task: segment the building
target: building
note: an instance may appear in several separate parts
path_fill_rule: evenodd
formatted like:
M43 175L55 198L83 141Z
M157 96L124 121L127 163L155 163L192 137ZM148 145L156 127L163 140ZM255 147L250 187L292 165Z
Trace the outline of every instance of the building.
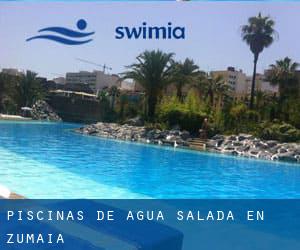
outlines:
M222 76L224 80L228 85L232 91L234 97L239 98L247 94L248 87L247 82L247 77L245 73L241 70L237 70L233 67L228 67L227 70L213 71L210 73L214 76L218 76L216 75Z
M3 68L2 71L2 73L14 76L20 76L24 74L24 72L18 69L14 68Z
M255 87L256 91L260 91L265 93L268 94L273 95L277 93L278 93L278 86L275 86L266 80L266 75L267 71L265 71L264 74L256 74L256 76ZM250 95L251 93L252 80L252 76L248 76L246 80L247 88L247 95Z
M233 92L233 97L237 99L241 99L246 97L250 95L251 93L252 80L252 76L248 76L241 70L237 71L234 67L228 67L227 70L221 71L211 71L212 75L222 75L225 81L231 88ZM264 74L256 74L256 85L255 87L256 91L261 91L268 94L273 95L277 93L278 91L278 86L274 86L270 84L271 83L266 80L266 71L265 70Z
M58 78L54 78L53 80L56 84L60 85L64 85L66 82L66 81L65 77L56 77Z
M143 92L144 90L141 85L134 81L123 80L122 82L121 80L121 85L120 89L121 91L138 92Z
M120 90L129 91L135 91L135 83L133 82L126 81L122 81L121 83Z
M112 86L116 86L120 87L121 83L120 82L120 78L116 75L112 75L106 74L102 71L95 71L91 72L85 71L79 71L81 72L71 73L66 73L66 85L71 84L85 84L89 86L94 92L107 88L109 88Z

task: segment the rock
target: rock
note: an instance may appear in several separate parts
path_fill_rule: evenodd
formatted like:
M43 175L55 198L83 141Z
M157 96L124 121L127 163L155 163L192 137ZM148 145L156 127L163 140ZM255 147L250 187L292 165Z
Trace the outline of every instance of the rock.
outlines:
M224 141L225 140L219 139L221 140L216 140L216 143L217 147L220 147Z
M255 156L257 157L260 153L260 150L251 149L249 152L250 155Z
M227 146L229 147L225 147L224 150L225 151L234 151L236 149L233 147Z
M33 119L38 120L57 121L62 121L62 120L55 112L52 108L47 102L40 100L33 105L31 113Z
M280 153L277 155L278 159L278 160L291 162L295 162L297 161L296 154L295 156L293 152L288 152L286 153Z
M144 124L144 120L139 116L136 117L131 119L128 119L125 123L132 126L143 126Z
M268 149L269 148L268 144L261 141L256 141L254 144L256 148L264 149Z
M237 141L238 142L233 142L232 145L236 147L238 146L242 146L243 144L242 143Z
M239 141L243 141L247 139L250 140L248 139L253 139L253 136L248 134L240 134L237 136L237 140Z
M230 153L233 155L239 155L239 152L235 150L234 150Z
M284 148L280 148L276 151L280 154L283 154L288 152L288 150Z
M180 133L180 137L184 140L186 140L190 138L191 137L189 132L187 131L183 131L181 132Z
M220 135L215 135L212 139L208 140L206 144L209 151L218 152L248 157L252 157L270 160L278 160L294 162L300 162L300 144L294 143L280 143L274 140L270 141L262 140L246 134L241 134L237 135L226 136ZM77 132L89 135L122 140L135 141L149 144L149 143L174 147L174 145L187 147L192 139L190 133L187 131L182 131L175 129L170 130L148 129L142 126L135 126L128 124L121 125L114 123L104 123L100 122L98 123L89 125L75 130Z
M260 151L259 158L267 160L271 160L272 154L271 154L266 151L262 151L261 153Z
M237 136L236 135L232 135L228 137L228 140L232 141L236 141L237 140Z
M217 135L214 136L210 139L215 140L220 140L224 141L225 137L222 135L217 134Z
M169 134L172 135L179 136L180 134L180 130L173 129L169 131Z
M220 146L221 145L217 142L219 141L213 140L209 140L207 143L207 147L210 148L216 148Z
M272 141L268 141L266 142L269 147L274 147L278 145L278 142L273 140Z
M187 146L189 145L188 141L191 137L188 131L183 131L175 130L167 131L169 130L162 131L158 129L147 129L142 126L134 126L127 124L121 125L114 123L107 123L97 122L99 123L88 125L74 131L89 135L122 140L135 141L146 143L151 143L155 144L164 145L174 146L175 144L178 146Z
M237 148L238 151L241 152L247 152L250 148L250 146L248 145L244 145L242 146Z

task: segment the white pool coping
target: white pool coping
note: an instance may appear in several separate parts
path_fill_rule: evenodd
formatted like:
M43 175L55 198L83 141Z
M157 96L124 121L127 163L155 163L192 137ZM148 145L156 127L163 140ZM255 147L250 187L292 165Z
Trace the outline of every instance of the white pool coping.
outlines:
M23 121L32 120L31 118L24 117L17 115L13 115L1 114L0 112L0 119L5 120L19 120Z
M10 190L6 187L0 184L0 198L4 198L6 199L10 198L11 194L12 194Z

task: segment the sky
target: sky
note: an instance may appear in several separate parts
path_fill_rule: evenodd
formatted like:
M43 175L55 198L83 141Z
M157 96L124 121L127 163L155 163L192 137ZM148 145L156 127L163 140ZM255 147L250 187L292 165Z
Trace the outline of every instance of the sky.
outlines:
M0 2L0 68L18 68L24 70L28 69L36 72L41 76L52 78L65 75L66 72L76 72L80 70L97 70L102 68L76 60L77 57L100 64L106 64L113 69L109 73L120 73L125 70L125 66L134 63L137 55L145 50L160 49L166 52L175 52L175 60L183 60L187 57L191 58L199 65L200 69L208 71L226 69L229 65L241 70L250 75L253 67L253 56L248 47L241 39L241 26L247 22L248 17L256 15L260 12L264 15L269 15L276 23L275 28L278 34L278 39L260 55L257 72L261 72L277 60L289 56L295 61L300 62L300 25L300 2L288 2L284 3L270 2L193 2L186 3L166 2L123 3L119 2L104 3L98 2L83 3L79 2L56 2L32 3ZM139 26L145 21L149 25L165 26L168 22L172 22L174 26L184 26L186 30L186 38L182 40L123 40L115 39L115 27L120 26ZM94 31L93 41L84 45L70 46L44 40L34 40L26 42L27 38L37 35L39 29L51 26L62 26L76 30L76 22L83 17L88 23L85 32Z

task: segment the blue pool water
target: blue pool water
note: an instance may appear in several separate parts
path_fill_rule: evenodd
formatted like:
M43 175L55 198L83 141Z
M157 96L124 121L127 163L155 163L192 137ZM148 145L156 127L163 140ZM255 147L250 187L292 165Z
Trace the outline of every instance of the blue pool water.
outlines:
M300 164L293 164L268 162L235 157L155 146L103 139L77 134L70 130L80 125L61 123L15 122L2 122L0 124L0 183L8 187L12 190L29 198L175 198L300 198Z

